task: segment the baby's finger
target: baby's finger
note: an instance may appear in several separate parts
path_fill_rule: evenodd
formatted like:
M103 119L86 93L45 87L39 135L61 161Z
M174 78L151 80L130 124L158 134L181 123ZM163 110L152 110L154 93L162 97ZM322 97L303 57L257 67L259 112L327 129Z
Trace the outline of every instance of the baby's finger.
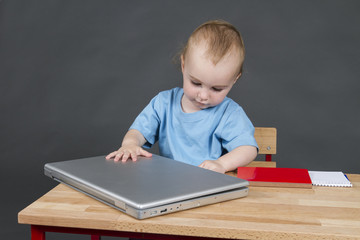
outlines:
M114 157L117 153L117 151L115 151L111 153L106 156L105 158L108 160Z
M152 155L153 154L141 148L140 151L140 155L147 157L151 157Z
M123 152L119 152L119 150L115 156L114 161L116 162L120 161L120 160L123 156L124 153Z
M205 168L206 164L206 161L202 162L199 166L199 167L204 168Z
M200 167L206 169L210 170L209 166L205 165L206 164L201 164Z
M123 152L122 159L121 161L123 162L126 162L129 158L131 155L129 152L125 152L124 154Z
M133 161L137 161L137 154L136 153L132 153L130 156L132 160Z

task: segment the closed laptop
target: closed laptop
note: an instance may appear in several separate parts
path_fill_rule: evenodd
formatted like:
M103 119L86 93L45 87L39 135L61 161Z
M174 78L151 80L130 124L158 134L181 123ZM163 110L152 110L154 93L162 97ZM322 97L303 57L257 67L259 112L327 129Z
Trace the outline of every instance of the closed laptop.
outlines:
M215 172L163 157L153 154L152 158L139 157L137 161L117 162L113 160L106 160L104 156L100 156L45 164L44 169L46 175L73 188L122 211L138 219L142 219L215 203L243 197L248 194L248 182L242 179Z

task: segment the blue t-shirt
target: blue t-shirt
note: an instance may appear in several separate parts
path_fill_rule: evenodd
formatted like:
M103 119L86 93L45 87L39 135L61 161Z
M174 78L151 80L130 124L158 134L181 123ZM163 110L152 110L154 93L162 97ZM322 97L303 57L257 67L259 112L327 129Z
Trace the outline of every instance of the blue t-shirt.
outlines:
M244 145L257 146L254 136L254 128L251 122L241 107L231 99L226 97L219 105L192 113L184 113L181 106L181 99L183 95L183 88L175 88L170 90L164 91L155 96L135 120L129 129L135 129L141 132L147 141L144 147L149 148L158 140L160 155L173 159L197 166L205 160L217 160L224 152L229 152L238 147Z

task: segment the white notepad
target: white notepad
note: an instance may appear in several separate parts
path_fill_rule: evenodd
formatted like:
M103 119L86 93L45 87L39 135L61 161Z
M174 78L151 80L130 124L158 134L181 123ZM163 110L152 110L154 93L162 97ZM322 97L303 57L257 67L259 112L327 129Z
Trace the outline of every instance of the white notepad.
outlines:
M309 171L309 174L312 181L312 184L316 186L320 186L339 187L352 187L351 183L344 174L343 172L325 171Z

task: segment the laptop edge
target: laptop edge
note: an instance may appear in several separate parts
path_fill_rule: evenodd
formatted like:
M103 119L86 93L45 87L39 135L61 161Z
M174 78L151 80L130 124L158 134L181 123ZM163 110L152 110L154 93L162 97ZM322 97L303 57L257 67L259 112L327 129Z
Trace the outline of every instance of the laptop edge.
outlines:
M103 192L98 191L90 185L87 185L71 177L61 174L55 170L50 162L44 165L44 171L45 175L76 190L81 192L91 197L138 219L143 219L180 211L193 208L207 205L239 198L244 197L248 195L248 188L245 186L213 194L206 195L176 202L147 208L139 209L127 204L123 201Z

